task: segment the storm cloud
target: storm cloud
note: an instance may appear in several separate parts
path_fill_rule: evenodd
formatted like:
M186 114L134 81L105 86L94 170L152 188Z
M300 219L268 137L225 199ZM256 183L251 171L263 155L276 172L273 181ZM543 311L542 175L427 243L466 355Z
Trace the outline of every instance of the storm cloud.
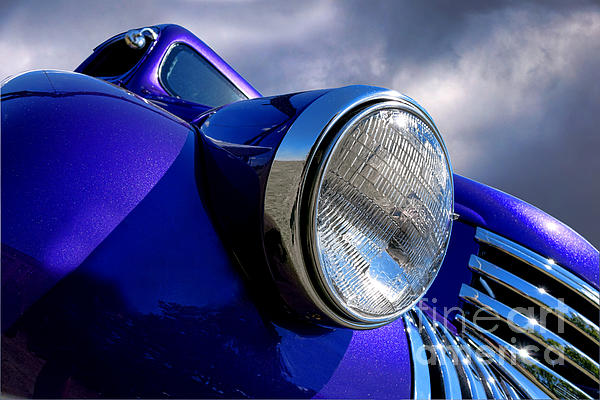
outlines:
M195 32L265 95L359 83L390 87L414 98L430 112L447 142L455 171L520 197L544 210L573 227L597 247L600 243L600 158L597 153L600 148L600 4L586 1L507 2L453 1L419 2L381 1L345 2L179 1L148 1L140 2L96 2L84 5L75 1L22 1L2 4L0 20L0 78L32 68L74 69L102 40L129 28L161 23L177 23Z

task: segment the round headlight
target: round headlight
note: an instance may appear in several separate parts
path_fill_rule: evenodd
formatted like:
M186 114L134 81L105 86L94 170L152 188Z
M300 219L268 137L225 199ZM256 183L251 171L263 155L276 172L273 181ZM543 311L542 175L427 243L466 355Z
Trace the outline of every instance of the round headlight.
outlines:
M325 152L315 184L312 188L314 205L310 228L312 253L320 281L332 301L343 311L359 321L374 322L389 320L411 307L426 291L435 277L444 257L450 234L453 203L452 179L448 158L441 140L432 128L423 119L396 103L389 102L372 106L361 112L345 124Z
M453 201L453 179L448 155L438 131L427 113L410 99L395 92L373 87L352 86L329 91L310 104L293 122L278 148L269 172L264 199L264 247L271 273L287 306L308 319L339 324L355 328L372 328L389 322L414 305L428 289L437 274L446 252L452 225Z

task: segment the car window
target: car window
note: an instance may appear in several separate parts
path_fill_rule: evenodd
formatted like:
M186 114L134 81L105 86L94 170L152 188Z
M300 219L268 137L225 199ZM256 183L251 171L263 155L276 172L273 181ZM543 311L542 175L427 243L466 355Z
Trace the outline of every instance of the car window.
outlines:
M189 46L182 44L177 44L170 50L161 66L160 73L161 82L167 91L172 95L188 101L215 107L230 103L247 98L236 86L204 58Z
M120 39L104 47L96 56L81 72L88 75L96 77L116 77L124 74L133 68L139 61L145 53L148 48L151 41L147 41L143 48L139 49L134 49L128 46L124 40Z

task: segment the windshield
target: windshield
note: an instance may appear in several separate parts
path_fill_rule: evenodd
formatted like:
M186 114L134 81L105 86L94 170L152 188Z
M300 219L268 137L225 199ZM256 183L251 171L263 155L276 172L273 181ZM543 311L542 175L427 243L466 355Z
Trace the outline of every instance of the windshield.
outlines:
M176 44L170 50L161 66L160 77L161 82L169 94L185 100L213 107L219 106L247 98L236 86L203 57L190 47L184 44Z

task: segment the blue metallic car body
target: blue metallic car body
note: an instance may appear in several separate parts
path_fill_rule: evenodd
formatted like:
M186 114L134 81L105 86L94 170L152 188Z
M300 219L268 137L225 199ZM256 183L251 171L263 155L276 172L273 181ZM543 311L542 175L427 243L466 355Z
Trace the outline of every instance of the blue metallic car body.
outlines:
M163 59L173 45L180 43L188 45L194 49L220 72L230 80L247 98L256 98L262 95L230 66L215 52L202 41L186 29L176 25L158 25L151 28L158 33L158 39L152 42L145 54L133 68L124 74L106 79L146 98L151 100L162 107L187 121L192 119L202 112L212 108L205 105L195 103L171 96L160 81L159 76L159 70ZM109 39L94 49L94 53L74 70L81 73L96 57L105 47L116 41L124 39L124 32Z
M274 152L290 126L304 108L329 91L324 90L264 98L203 43L179 26L157 26L162 36L132 71L110 83L80 74L54 71L36 71L15 78L2 87L2 312L3 343L25 341L18 350L45 363L40 367L32 360L27 373L35 375L30 391L17 394L47 396L68 395L116 397L228 397L409 398L412 392L411 362L403 319L374 330L356 330L306 323L272 302L278 297L267 276L250 270L239 260L261 256L262 246L255 231L260 216L264 187ZM469 255L476 253L475 226L484 227L547 256L598 288L598 251L569 228L534 207L503 193L455 174L455 208L459 216L441 272L425 297L451 307L457 304L460 285L472 279L467 264ZM158 81L156 69L172 42L188 42L252 99L215 110L168 96Z
M409 396L410 366L401 320L379 330L359 331L319 327L270 317L268 311L257 307L214 227L202 197L204 140L187 124L140 98L101 81L82 75L62 72L43 71L24 74L3 87L3 123L3 147L2 235L3 239L3 329L26 335L30 351L47 362L36 378L36 394L53 396L64 392L68 377L73 376L94 394L110 397L163 396L190 397L310 397L318 394L327 397ZM381 366L364 377L360 365ZM382 344L378 352L364 345L371 342ZM106 119L102 111L107 109L120 113ZM33 152L28 143L34 143L38 152ZM346 385L351 376L355 385ZM70 129L57 129L69 123Z

